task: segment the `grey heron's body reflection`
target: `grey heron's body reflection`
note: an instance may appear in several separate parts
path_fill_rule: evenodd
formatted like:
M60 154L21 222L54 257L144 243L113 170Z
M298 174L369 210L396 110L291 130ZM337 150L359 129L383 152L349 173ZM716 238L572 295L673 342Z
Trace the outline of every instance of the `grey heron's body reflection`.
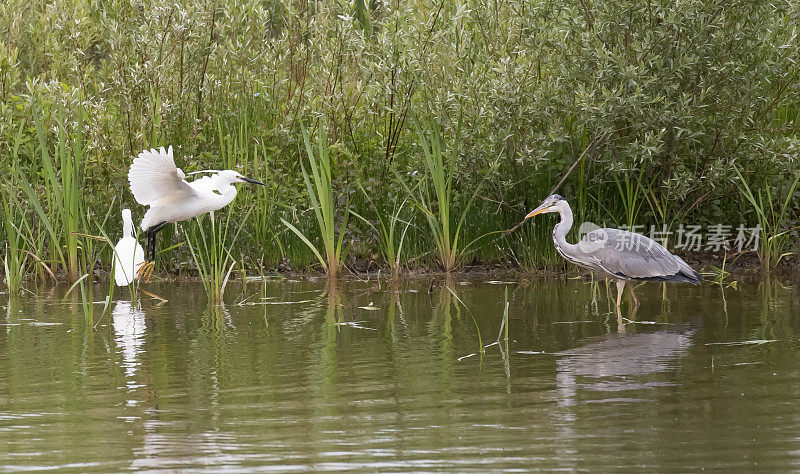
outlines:
M556 378L558 403L563 406L574 405L580 391L596 393L589 395L593 400L598 393L613 393L611 400L624 400L624 392L667 385L674 383L664 377L651 377L655 374L667 373L677 368L691 346L696 329L671 329L630 335L617 334L600 337L583 346L563 351L558 353Z

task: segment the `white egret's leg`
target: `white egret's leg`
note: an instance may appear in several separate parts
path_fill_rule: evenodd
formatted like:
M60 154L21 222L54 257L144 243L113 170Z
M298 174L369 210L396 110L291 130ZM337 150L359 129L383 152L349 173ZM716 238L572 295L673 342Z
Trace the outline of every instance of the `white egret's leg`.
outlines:
M156 234L168 224L164 222L149 228L145 231L146 237L146 248L145 257L146 261L138 268L137 276L141 282L148 282L153 272L156 246Z
M168 222L163 222L159 224L150 228L146 231L147 235L147 239L148 247L146 258L149 261L154 261L155 257L156 249L156 236L158 232L162 229L167 226Z

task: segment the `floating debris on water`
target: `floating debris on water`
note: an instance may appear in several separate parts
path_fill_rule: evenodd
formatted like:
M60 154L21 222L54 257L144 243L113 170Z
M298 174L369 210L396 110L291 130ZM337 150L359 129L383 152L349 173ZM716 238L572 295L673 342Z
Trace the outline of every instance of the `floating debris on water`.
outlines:
M365 323L367 321L354 321L350 322L340 322L334 323L335 325L340 326L345 326L357 329L362 329L366 330L377 331L377 330L378 329L365 326L362 326L361 323Z
M776 342L779 340L773 339L769 340L765 339L757 339L755 340L739 341L723 342L719 342L705 343L706 346L716 345L725 346L731 346L754 345L758 345Z
M639 321L631 320L626 318L622 318L624 321L630 324L654 325L671 325L671 323L652 321Z
M309 300L285 301L268 301L248 302L244 302L240 304L244 306L263 305L271 305L269 304L280 305L296 304L312 302L315 300L307 299Z

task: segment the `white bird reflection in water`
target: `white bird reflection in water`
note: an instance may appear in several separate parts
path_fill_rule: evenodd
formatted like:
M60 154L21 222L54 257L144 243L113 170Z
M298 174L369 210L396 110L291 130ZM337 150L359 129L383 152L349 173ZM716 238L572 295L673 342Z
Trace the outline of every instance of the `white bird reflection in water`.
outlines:
M145 313L139 306L135 307L128 301L118 301L112 311L112 318L116 344L121 350L123 360L121 365L125 371L126 385L129 391L140 387L134 379L137 369L141 364L139 357L142 351L146 330Z
M632 335L615 335L607 336L583 346L558 353L556 378L558 405L563 406L575 405L579 391L585 391L592 402L603 401L635 401L625 398L621 392L645 389L668 385L674 383L664 377L654 377L655 374L670 372L679 367L680 359L687 355L695 329L690 330L670 330L644 333ZM619 393L620 397L605 398L597 401L597 393Z

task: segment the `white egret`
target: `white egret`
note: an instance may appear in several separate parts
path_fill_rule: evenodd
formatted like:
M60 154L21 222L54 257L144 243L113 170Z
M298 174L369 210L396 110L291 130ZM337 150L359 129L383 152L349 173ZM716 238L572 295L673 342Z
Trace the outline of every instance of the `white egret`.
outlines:
M130 209L123 209L122 213L123 223L123 235L116 245L114 251L115 282L119 286L126 286L132 283L136 277L138 268L144 261L144 252L141 246L133 235L133 222Z
M561 219L555 226L553 232L553 239L557 252L568 261L577 265L599 273L609 279L616 281L618 295L616 304L618 313L624 288L628 284L635 308L639 305L630 281L688 282L697 285L702 281L702 277L679 257L671 253L661 245L645 236L617 229L601 228L589 232L576 244L569 244L565 238L573 223L573 216L570 206L564 198L556 193L547 197L542 204L527 215L525 220L541 213L559 212Z
M128 174L131 192L138 203L149 207L141 223L141 228L145 233L147 240L146 266L152 271L152 262L155 256L156 233L169 223L184 221L199 215L220 209L231 203L238 193L233 183L249 183L267 186L262 182L242 176L239 172L232 170L206 170L193 173L214 173L191 182L186 181L184 172L175 165L172 146L166 150L162 148L142 151L133 161Z

